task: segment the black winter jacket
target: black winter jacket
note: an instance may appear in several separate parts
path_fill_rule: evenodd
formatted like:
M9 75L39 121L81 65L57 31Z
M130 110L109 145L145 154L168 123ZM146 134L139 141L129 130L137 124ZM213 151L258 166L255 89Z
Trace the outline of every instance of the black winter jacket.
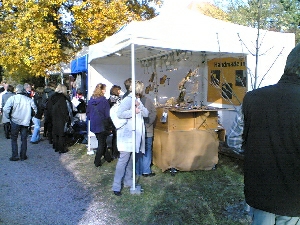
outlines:
M244 177L246 202L252 207L272 213L285 216L300 216L300 81L297 77L293 76L284 76L277 84L248 92L245 96L243 102L244 124L244 131L243 136L244 142L243 147L245 151L244 166Z
M43 113L44 113L44 109L42 103L42 96L37 93L35 93L34 98L33 96L34 102L37 108L37 112L34 117L36 117L38 119L42 119Z
M64 94L55 92L50 98L47 104L47 108L48 118L52 120L51 121L53 126L52 131L52 133L56 135L63 136L64 134L64 127L66 122L71 123L71 120L67 105L68 101L70 105L70 100Z

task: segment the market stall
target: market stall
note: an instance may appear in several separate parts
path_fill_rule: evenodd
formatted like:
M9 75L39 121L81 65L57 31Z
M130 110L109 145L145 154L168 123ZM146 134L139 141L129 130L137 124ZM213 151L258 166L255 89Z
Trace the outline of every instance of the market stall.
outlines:
M120 29L117 33L100 43L90 46L89 51L89 90L93 90L96 84L100 82L105 83L108 90L115 83L123 88L123 82L129 77L143 81L146 87L145 92L154 102L157 107L165 107L168 101L173 101L172 105L180 110L192 108L191 105L196 107L209 106L234 109L234 105L239 105L246 91L251 89L250 75L249 71L255 71L255 57L251 51L256 49L253 45L257 36L257 30L214 19L188 9L177 9L179 10L162 14L148 21L134 21ZM218 110L178 112L168 110L169 120L173 115L182 118L176 128L183 126L184 130L173 130L170 120L164 124L159 124L155 131L154 161L163 171L169 167L175 167L181 170L210 169L217 163L217 155L218 137L220 140L219 123L225 130L229 129L235 115L233 111L227 110ZM262 65L258 70L262 77L268 70L272 77L264 77L262 86L277 82L282 73L287 55L294 46L294 35L266 31L262 31L264 39L260 47L262 52L266 52L261 57ZM218 118L218 123L210 129L198 129L200 119L208 113L212 115L208 121L214 121ZM188 115L188 121L179 115ZM134 138L135 124L133 124L132 132ZM167 156L172 151L172 158ZM183 137L180 142L178 136ZM271 66L276 58L276 63ZM164 130L167 125L168 131ZM133 110L132 115L136 115Z
M238 25L208 17L196 11L182 8L163 13L153 19L145 21L134 21L124 26L117 32L103 41L89 47L89 72L90 78L89 89L93 90L96 84L100 82L106 83L109 89L114 83L123 87L124 80L132 76L136 79L143 81L149 91L148 96L159 104L166 99L173 97L177 98L179 93L178 84L190 70L195 71L199 84L196 96L198 104L211 105L218 107L233 107L233 105L239 105L245 92L252 89L253 71L258 70L258 80L262 79L261 86L273 84L277 82L282 74L287 56L296 43L294 34L276 32L261 30L260 50L259 67L255 68L255 43L257 36L257 29ZM225 111L220 113L220 121L226 130L230 129L235 113ZM224 100L223 96L228 82L228 87L236 88L236 92L241 93L238 102L233 94L232 102ZM211 82L212 72L218 81ZM247 81L242 83L236 82L236 78ZM162 85L160 79L165 80Z

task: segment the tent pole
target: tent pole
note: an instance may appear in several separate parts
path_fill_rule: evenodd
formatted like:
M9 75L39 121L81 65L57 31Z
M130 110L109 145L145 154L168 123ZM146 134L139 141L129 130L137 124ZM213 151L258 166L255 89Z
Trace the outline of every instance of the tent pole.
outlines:
M93 155L94 153L93 149L92 151L91 148L91 137L90 124L90 120L88 120L87 129L88 147L87 154L89 155ZM88 85L91 82L91 75L90 64L88 64L88 69L87 73L88 79L87 77L88 81ZM87 100L89 100L91 95L91 88L88 86L87 87Z
M136 149L136 122L135 103L135 95L136 97L135 88L135 50L133 42L131 45L131 66L132 88L132 103L131 107L132 111L132 154L133 172L132 170L133 176L133 183L131 188L130 191L131 194L140 194L141 192L141 186L137 185L136 186L135 169L135 159L136 153L135 155Z

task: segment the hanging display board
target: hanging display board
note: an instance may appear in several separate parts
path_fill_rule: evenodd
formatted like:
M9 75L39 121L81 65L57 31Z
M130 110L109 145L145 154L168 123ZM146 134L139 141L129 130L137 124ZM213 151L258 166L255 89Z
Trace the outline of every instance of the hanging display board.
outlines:
M210 102L222 104L227 104L240 105L245 95L247 88L247 71L244 58L217 58L208 61L208 90L207 101Z

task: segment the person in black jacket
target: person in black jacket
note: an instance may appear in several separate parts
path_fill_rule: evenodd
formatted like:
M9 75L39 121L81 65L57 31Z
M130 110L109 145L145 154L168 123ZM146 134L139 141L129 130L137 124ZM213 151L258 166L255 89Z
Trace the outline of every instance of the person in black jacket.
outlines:
M33 98L34 95L32 94L34 93L32 89L32 87L29 83L25 83L24 86L24 93L22 93L26 96L30 98ZM32 130L31 130L33 123L32 119L31 121L30 119L30 124L28 128L28 132L30 137L32 134ZM33 119L34 114L32 110L32 115L31 115Z
M53 143L52 136L52 127L50 111L48 114L47 105L48 101L50 98L55 92L56 85L52 82L48 82L50 83L44 88L44 92L42 96L42 104L44 112L44 130L43 135L44 137L48 137L49 143L51 144Z
M55 92L50 98L48 102L47 107L48 116L50 115L52 125L53 147L54 148L56 152L63 153L67 152L66 138L65 127L66 124L72 124L73 122L72 111L72 106L68 95L67 94L67 88L64 84L59 84L56 89Z
M245 185L244 190L247 204L250 205L253 213L253 220L252 224L264 225L285 224L300 224L300 143L299 139L300 115L300 43L291 52L287 59L283 75L277 84L250 91L245 95L242 106L242 110L244 117L243 139L244 159L244 181Z
M34 130L31 138L30 143L35 144L36 144L41 140L40 135L41 121L43 114L44 110L42 104L42 99L43 89L44 88L40 87L38 88L37 88L33 98L35 104L37 108L37 113L33 116L32 120L34 125Z

